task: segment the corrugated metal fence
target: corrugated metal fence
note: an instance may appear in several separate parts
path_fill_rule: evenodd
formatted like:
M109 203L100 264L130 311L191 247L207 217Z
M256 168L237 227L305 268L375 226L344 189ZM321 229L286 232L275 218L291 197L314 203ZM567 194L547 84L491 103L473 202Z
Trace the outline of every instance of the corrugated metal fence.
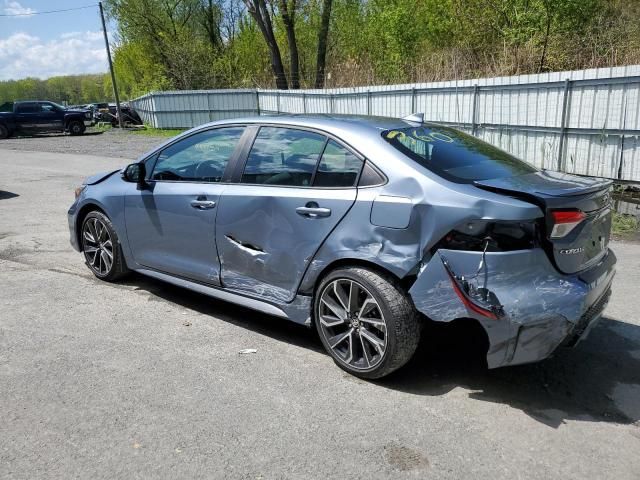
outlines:
M470 80L416 84L315 90L225 90L154 92L131 101L146 123L158 128L178 128L191 127L215 120L273 113L319 113L358 114L402 117L414 112L423 112L427 120L461 128L542 168L640 182L640 65L613 68Z

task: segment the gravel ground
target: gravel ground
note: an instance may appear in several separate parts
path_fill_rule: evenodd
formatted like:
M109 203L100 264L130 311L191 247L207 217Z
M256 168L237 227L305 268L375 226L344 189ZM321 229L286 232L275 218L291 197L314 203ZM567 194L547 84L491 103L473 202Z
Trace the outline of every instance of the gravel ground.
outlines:
M65 134L46 134L29 137L19 137L0 140L0 149L23 151L35 151L44 152L81 154L134 159L167 140L167 137L138 134L125 130L113 129L102 132L90 129L82 136L72 136Z
M23 479L215 478L244 479L406 479L639 479L640 465L640 272L640 247L636 243L611 242L619 260L612 299L604 317L585 342L538 364L487 371L477 365L479 360L439 335L427 335L413 360L397 373L379 382L360 381L336 368L311 330L137 275L115 285L98 281L83 264L82 256L69 247L66 213L75 188L84 176L122 165L122 158L0 150L0 358L0 478ZM245 348L256 348L256 354L238 355Z

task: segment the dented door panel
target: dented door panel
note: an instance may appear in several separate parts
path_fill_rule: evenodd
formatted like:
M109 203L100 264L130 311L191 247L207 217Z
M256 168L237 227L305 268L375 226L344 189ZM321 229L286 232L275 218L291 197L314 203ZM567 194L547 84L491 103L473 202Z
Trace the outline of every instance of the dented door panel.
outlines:
M228 187L221 199L216 220L216 236L221 266L221 276L224 287L279 302L290 302L295 298L298 285L311 260L322 243L351 207L356 197L356 189L320 189L246 185L234 185ZM321 209L319 216L313 213L314 209Z

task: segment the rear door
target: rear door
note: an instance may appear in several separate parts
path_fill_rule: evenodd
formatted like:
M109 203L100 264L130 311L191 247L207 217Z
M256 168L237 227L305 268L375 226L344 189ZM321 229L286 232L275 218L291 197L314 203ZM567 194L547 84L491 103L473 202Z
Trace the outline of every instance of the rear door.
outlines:
M125 218L128 240L134 259L138 264L159 271L209 284L219 285L219 274L220 268L215 241L215 218L220 196L226 186L222 181L240 142L245 127L233 126L201 131L173 143L160 152L148 177L149 189L137 190L134 183L125 198Z
M39 113L40 108L38 102L21 102L15 105L15 117L18 128L29 131L39 129Z
M223 287L271 300L285 302L293 300L305 270L322 243L355 202L357 192L355 187L363 163L362 159L336 140L317 132L290 127L262 126L258 132L247 156L245 165L237 175L237 183L228 186L222 194L216 221L216 238L221 265L221 278Z

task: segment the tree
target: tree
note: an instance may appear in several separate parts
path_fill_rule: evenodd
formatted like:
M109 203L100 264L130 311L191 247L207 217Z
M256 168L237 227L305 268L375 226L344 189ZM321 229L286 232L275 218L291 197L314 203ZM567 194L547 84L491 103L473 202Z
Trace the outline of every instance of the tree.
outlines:
M324 88L325 80L325 72L326 60L327 44L329 29L332 4L332 0L324 0L323 4L320 27L318 33L318 45L316 67L315 88Z
M265 0L243 0L246 6L248 11L258 26L264 38L269 50L272 69L275 77L276 85L277 89L288 89L288 84L285 73L280 51L273 29L270 13L267 8Z
M290 56L290 74L291 86L294 90L300 88L299 58L298 49L295 32L295 22L296 0L284 0L280 0L280 9L282 18L286 33Z

